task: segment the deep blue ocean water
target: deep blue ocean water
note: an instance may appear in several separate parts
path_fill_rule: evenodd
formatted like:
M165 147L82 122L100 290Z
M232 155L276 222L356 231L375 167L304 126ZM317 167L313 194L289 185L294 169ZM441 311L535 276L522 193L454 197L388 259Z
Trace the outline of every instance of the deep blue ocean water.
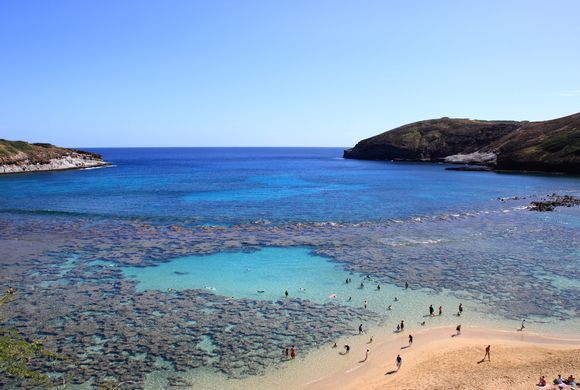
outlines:
M268 220L273 222L294 221L371 221L484 209L498 198L519 195L544 195L550 192L580 190L580 177L446 171L444 164L402 163L343 160L341 148L104 148L90 150L101 153L114 167L88 170L0 176L0 211L93 214L106 217L141 217L174 220L192 220L197 223L222 224Z

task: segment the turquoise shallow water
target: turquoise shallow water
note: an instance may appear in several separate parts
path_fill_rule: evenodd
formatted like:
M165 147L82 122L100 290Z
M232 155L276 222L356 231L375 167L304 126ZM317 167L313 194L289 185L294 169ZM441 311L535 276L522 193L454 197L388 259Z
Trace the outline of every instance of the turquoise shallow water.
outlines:
M345 271L341 265L326 258L313 254L310 248L299 247L273 248L266 247L254 252L225 252L209 255L182 257L151 267L124 267L123 272L128 279L136 281L138 291L156 290L165 291L169 290L204 289L216 294L228 297L276 301L286 299L285 290L289 294L288 298L296 297L319 303L333 302L359 308L365 307L369 310L380 314L384 323L393 328L402 319L406 319L409 330L419 327L422 320L437 326L453 324L459 319L455 316L460 302L465 309L461 322L510 329L519 322L493 315L479 302L475 302L466 297L460 298L446 290L435 292L413 286L406 289L392 283L380 282L366 275ZM557 330L569 336L577 335L578 319L563 321L556 318L542 318L531 323L535 332L553 332ZM560 287L577 287L577 281L560 277L546 278L546 283L552 283ZM427 317L429 305L433 305L436 311L442 305L444 316ZM347 278L352 279L351 283L346 283Z
M125 268L124 272L127 277L138 281L137 290L155 289L164 291L170 288L177 290L190 289L206 289L217 294L231 297L275 300L283 298L286 290L290 295L319 302L327 301L329 295L338 293L337 299L346 300L345 293L337 287L340 282L344 282L349 274L324 258L311 254L308 248L265 248L255 252L223 252L211 255L178 258L154 267L139 267Z

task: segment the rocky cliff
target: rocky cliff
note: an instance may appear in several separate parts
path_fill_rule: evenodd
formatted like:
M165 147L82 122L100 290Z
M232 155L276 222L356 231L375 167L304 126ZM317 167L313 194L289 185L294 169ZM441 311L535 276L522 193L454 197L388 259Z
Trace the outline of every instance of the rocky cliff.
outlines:
M344 158L375 160L422 161L486 165L498 170L511 170L580 173L580 113L557 119L539 122L517 121L490 121L444 118L417 122L400 127L361 141L353 148L344 151Z
M49 144L39 143L33 144L22 141L9 141L0 139L0 174L61 170L76 169L108 165L98 154L77 150L57 147Z

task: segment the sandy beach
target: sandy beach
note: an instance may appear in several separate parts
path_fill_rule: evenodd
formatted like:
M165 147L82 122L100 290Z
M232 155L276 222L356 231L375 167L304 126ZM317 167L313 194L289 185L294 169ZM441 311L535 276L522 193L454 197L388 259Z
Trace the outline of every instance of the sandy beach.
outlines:
M408 347L408 333L379 342L369 344L353 345L350 354L343 356L350 361L342 370L310 382L300 388L307 389L355 389L359 390L394 389L534 389L540 375L545 375L550 388L553 379L559 374L566 378L572 373L577 378L580 365L580 339L559 339L520 331L504 331L472 327L464 328L460 336L452 337L455 332L454 327L440 327L413 332L414 340L412 346ZM491 345L491 361L481 362L487 345ZM395 361L397 354L401 355L403 362L400 370L396 371ZM365 348L370 349L368 360L363 362Z

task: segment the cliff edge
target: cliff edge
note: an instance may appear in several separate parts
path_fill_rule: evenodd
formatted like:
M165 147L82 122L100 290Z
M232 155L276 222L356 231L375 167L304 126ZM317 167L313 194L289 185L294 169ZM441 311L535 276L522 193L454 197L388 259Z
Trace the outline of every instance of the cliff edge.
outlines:
M580 113L556 119L538 122L520 121L491 121L445 118L416 122L391 130L361 141L353 148L344 151L344 158L372 160L421 161L484 165L499 170L560 172L580 174Z
M40 143L29 143L22 141L11 141L0 139L0 174L52 171L104 166L109 164L103 160L99 154L77 150L57 147L50 144Z

